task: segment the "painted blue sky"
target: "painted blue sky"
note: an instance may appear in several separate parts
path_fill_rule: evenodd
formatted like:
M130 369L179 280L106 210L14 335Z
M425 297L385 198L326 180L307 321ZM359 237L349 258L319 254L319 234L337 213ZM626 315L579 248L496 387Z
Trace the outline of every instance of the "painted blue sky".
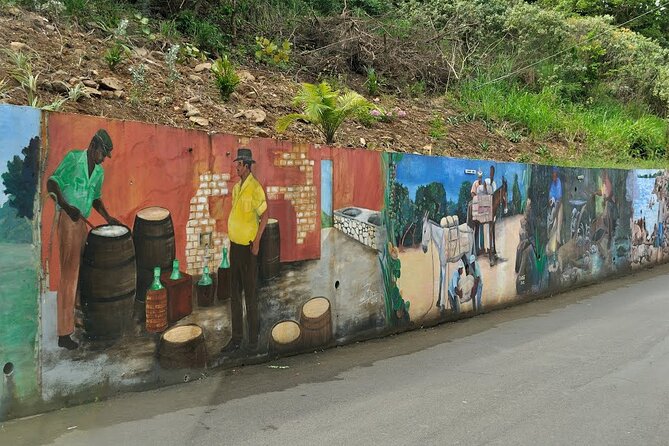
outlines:
M333 164L331 160L323 160L321 163L321 210L329 215L333 215L332 202L332 186L333 168Z
M398 164L396 179L409 189L410 199L415 200L416 191L419 186L428 184L432 182L439 182L443 184L446 190L448 200L456 201L462 182L467 181L472 182L476 180L476 174L466 174L464 170L481 170L484 174L484 178L488 177L491 164L495 166L495 180L499 188L503 174L509 183L509 201L511 197L511 189L513 185L514 174L518 174L520 187L523 201L527 195L525 188L526 181L525 176L526 164L496 162L485 160L474 160L406 154Z
M40 128L40 111L34 108L0 104L0 174L7 172L7 162L16 155L20 155L23 148L27 146L31 138L39 136ZM0 207L6 202L7 198L4 193L4 186L0 180Z

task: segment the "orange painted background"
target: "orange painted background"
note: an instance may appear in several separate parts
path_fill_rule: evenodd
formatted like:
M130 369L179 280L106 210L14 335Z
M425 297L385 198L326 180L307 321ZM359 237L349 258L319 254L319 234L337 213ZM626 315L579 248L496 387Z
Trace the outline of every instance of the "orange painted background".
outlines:
M282 262L320 258L320 210L321 176L320 163L322 159L331 159L333 163L333 209L351 206L380 210L383 204L382 168L380 153L301 144L262 138L248 138L224 134L209 135L205 132L70 114L52 113L47 115L47 157L42 185L42 255L44 267L48 267L51 289L55 289L59 278L57 234L53 234L53 247L49 249L55 205L46 193L46 182L68 151L86 149L94 133L101 128L108 130L114 145L113 156L102 164L106 174L101 196L109 213L131 229L138 211L149 206L160 206L169 209L174 224L177 258L181 260L200 258L191 248L194 241L187 241L187 228L194 218L203 178L222 178L226 187L217 194L205 197L214 232L226 233L233 185L238 181L232 163L240 146L251 147L256 163L252 172L265 188L268 201L269 217L279 220ZM104 224L103 219L93 210L89 219L93 225Z
M114 146L111 159L106 159L103 165L105 176L102 192L102 199L109 213L131 229L137 211L148 206L161 206L169 209L174 225L178 258L184 259L185 229L189 210L188 205L190 198L194 194L196 173L208 169L209 139L206 133L133 122L106 120L101 118L63 114L48 114L48 157L41 187L42 196L46 198L46 182L68 151L75 149L86 149L97 129L105 128L111 136ZM48 262L52 290L57 285L59 276L57 233L53 233L53 245L49 259L49 242L55 207L53 199L45 198L43 202L42 227L42 250L44 262ZM93 225L104 224L104 220L93 209L89 220Z
M353 206L382 211L384 199L382 160L380 152L338 148L327 148L328 156L323 155L323 159L329 158L333 160L333 209L338 209L349 206Z

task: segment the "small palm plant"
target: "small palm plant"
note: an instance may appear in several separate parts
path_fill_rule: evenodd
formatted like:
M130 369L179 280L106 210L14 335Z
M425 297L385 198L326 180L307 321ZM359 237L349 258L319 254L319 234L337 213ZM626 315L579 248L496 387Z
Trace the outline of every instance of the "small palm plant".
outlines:
M302 83L302 88L293 101L294 105L303 109L302 113L293 113L279 118L276 124L276 128L279 133L283 133L295 120L303 120L315 125L325 138L327 144L334 143L335 134L342 123L349 117L371 107L370 103L361 95L351 90L341 95L339 90L333 90L326 81L319 84Z

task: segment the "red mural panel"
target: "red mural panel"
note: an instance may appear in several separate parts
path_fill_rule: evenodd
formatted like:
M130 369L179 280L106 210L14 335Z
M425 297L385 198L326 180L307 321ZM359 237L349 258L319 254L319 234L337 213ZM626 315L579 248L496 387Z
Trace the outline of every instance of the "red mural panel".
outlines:
M238 148L243 146L251 149L256 163L253 168L253 174L264 187L268 199L269 217L279 221L280 235L281 261L286 262L320 258L320 152L308 144L293 144L287 141L257 138L251 139L229 135L212 135L212 174L229 175L229 189L227 194L209 199L209 206L217 231L227 232L227 219L231 206L231 196L232 188L239 180L234 172L233 163Z
M66 154L72 149L86 149L96 131L101 128L106 129L112 138L114 147L111 158L104 161L105 178L102 190L102 199L109 213L131 229L137 211L149 206L162 206L170 211L174 226L177 258L185 259L186 225L189 213L189 202L195 192L198 173L208 170L210 147L207 133L140 123L109 120L77 115L76 119L67 114L48 114L48 158L46 162L44 179L41 186L43 200L42 229L42 255L44 264L48 263L50 275L50 285L53 290L59 279L58 249L55 230L52 250L49 254L49 248L55 205L46 192L46 182ZM103 224L104 220L93 210L89 219L93 225Z
M103 200L110 214L132 229L136 213L147 206L162 206L170 211L175 230L176 254L188 272L199 275L206 262L214 269L221 258L221 248L227 240L227 218L230 212L232 188L238 181L232 164L238 148L244 146L251 148L256 162L252 171L265 189L268 201L269 217L279 221L281 261L287 262L319 258L321 238L321 159L333 160L333 209L351 206L380 210L383 204L382 167L379 153L324 147L260 138L251 139L230 135L209 135L203 132L132 122L117 121L94 117L76 116L55 113L48 116L48 156L42 190L46 198L46 181L67 153L73 149L85 149L98 128L106 128L115 144L112 158L104 161ZM52 287L58 283L59 273L57 249L49 253L49 243L43 243L43 262L48 265ZM50 240L55 207L51 199L43 199L42 240ZM105 223L94 210L89 220L95 225Z
M384 201L384 189L381 153L377 152L338 148L329 148L328 153L328 158L333 160L333 208L336 210L344 207L353 206L375 210L382 210ZM327 158L324 153L323 158Z

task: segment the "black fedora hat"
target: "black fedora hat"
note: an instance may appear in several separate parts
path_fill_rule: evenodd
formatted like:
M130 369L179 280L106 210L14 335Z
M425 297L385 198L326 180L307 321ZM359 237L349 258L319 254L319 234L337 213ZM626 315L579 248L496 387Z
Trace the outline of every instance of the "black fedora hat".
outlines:
M235 162L238 161L248 162L255 163L255 160L253 160L251 150L248 148L239 148L237 152L237 156L234 160Z

